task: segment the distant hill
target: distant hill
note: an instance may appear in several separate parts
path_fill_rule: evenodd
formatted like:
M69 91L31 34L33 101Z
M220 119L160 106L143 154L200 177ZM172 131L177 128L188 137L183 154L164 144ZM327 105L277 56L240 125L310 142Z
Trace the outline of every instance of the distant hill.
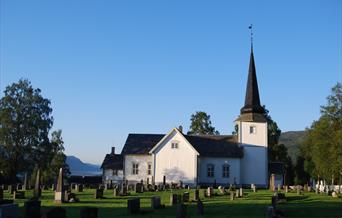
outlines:
M305 136L305 131L290 131L282 133L281 134L279 141L280 144L284 144L287 148L288 149L288 153L294 163L296 162L297 157L299 153L299 145L305 140L306 134Z
M100 175L102 172L99 165L91 164L82 162L80 159L74 156L67 156L67 157L66 161L70 168L71 174L71 175L88 176L96 175Z

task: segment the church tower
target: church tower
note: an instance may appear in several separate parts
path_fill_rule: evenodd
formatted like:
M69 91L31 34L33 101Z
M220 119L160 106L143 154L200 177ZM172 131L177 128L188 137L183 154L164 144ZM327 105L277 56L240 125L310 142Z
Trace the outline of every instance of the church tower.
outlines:
M252 46L251 48L249 68L244 106L241 108L240 115L236 121L236 123L238 130L238 141L243 148L244 153L240 163L240 167L241 183L247 185L254 184L258 186L267 186L268 176L268 166L267 149L268 145L267 124L266 118L264 116L264 108L261 106L258 87L254 57L253 48Z

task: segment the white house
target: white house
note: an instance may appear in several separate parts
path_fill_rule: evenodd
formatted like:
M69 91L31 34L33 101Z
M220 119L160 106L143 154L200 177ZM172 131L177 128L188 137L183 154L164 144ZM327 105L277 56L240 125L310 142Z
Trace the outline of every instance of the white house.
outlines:
M253 183L258 186L265 187L268 183L268 170L267 147L268 143L267 128L267 122L264 116L264 110L260 103L254 58L253 49L251 49L249 69L245 101L245 105L241 108L240 115L235 121L237 129L237 135L232 136L222 135L186 135L179 129L175 128L166 134L129 134L121 153L123 163L122 168L123 176L117 180L127 180L132 183L143 180L162 184L164 175L167 183L183 181L183 184L196 185L203 185L220 184L224 185L231 184L249 185ZM110 169L104 169L107 178Z

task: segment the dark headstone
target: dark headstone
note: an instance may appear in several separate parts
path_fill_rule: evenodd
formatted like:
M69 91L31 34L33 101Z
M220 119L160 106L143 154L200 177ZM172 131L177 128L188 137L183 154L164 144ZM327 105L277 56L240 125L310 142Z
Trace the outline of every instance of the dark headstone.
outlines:
M95 196L94 194L95 199L99 199L103 198L103 189L96 189L95 192Z
M143 188L143 184L141 183L136 183L135 186L135 192L138 193L143 193L144 189Z
M179 194L178 193L177 198L178 203L182 203L182 196L183 195Z
M198 198L197 205L197 215L199 216L203 216L204 212L204 207L202 201L199 199Z
M0 206L0 217L3 218L17 218L18 216L18 210L19 212L18 204L3 204L1 205Z
M183 204L179 204L177 205L176 218L186 218L187 210L186 205Z
M199 189L196 189L194 195L194 200L197 201L199 200Z
M189 202L190 198L190 193L188 192L184 192L183 195L183 200L182 198L183 202Z
M42 218L67 218L66 214L66 210L64 208L60 207L55 207L51 209L43 214Z
M160 196L152 196L151 199L151 207L154 209L160 209L161 207L161 200Z
M140 199L138 198L134 198L132 199L128 199L127 204L128 213L131 214L136 214L140 212Z
M205 198L208 197L207 194L207 190L205 189L203 189L203 194Z
M25 213L25 217L28 218L40 218L41 201L35 200L29 200L24 203Z
M177 197L178 199L177 194L171 194L170 197L170 205L172 206L177 204Z
M22 190L22 184L19 183L18 185L17 183L16 190Z
M85 207L87 208L82 208L80 211L80 218L97 218L98 210L98 208L90 207Z
M78 192L83 192L83 184L77 184L76 189Z
M163 179L163 184L165 187L166 183L166 176L164 174Z
M13 195L13 199L25 199L25 191L14 191Z

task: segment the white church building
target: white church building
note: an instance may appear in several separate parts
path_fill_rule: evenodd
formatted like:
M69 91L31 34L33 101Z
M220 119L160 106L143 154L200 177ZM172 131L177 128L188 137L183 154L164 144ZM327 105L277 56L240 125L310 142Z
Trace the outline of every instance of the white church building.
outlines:
M141 180L153 182L156 184L162 183L165 175L166 183L177 183L181 181L185 184L193 186L202 185L226 185L230 184L245 185L255 184L256 186L263 187L268 186L268 158L267 149L268 145L267 122L263 115L264 110L260 103L253 49L251 49L249 68L245 100L245 105L241 108L240 115L235 121L237 128L237 135L185 135L180 128L175 128L171 130L166 134L129 134L122 150L121 154L115 154L113 150L111 154L107 154L102 164L103 174L103 179L105 183L116 183L127 179L129 183L141 182Z

